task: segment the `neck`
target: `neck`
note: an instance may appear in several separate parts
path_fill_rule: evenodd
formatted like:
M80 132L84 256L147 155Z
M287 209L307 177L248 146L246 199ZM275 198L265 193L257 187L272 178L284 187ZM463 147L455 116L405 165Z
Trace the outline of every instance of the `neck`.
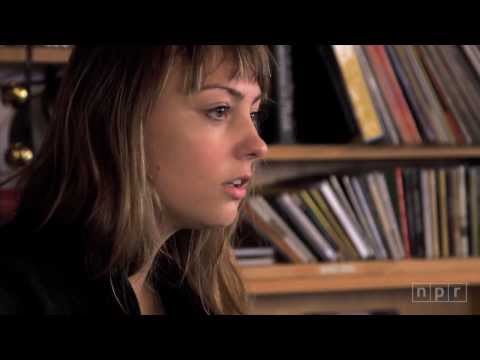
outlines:
M172 235L179 230L169 222L160 227L155 227L156 231L155 230L157 240L156 243L156 247L151 257L138 272L132 275L129 279L131 285L136 295L141 308L142 309L144 305L144 298L150 298L154 295L148 283L148 275L152 267L155 258L161 248L164 244Z

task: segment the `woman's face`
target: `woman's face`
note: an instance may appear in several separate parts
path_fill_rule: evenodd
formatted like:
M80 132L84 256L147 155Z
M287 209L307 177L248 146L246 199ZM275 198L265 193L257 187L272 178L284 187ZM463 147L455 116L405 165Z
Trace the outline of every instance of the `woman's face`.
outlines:
M253 119L260 106L261 89L257 83L244 79L229 80L230 70L225 62L207 77L201 90L189 95L185 94L182 89L183 80L180 68L174 69L145 126L146 153L149 171L153 178L162 203L162 208L169 224L178 229L186 228L195 229L213 226L228 226L236 219L238 207L248 185L244 185L242 189L227 183L245 176L251 176L254 161L264 156L267 151L267 146L258 134Z

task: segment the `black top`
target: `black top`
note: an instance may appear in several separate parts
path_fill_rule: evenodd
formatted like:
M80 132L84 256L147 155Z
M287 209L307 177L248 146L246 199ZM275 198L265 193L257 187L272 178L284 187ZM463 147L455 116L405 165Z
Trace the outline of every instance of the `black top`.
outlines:
M80 229L70 226L48 226L37 232L33 232L27 222L17 220L0 228L0 315L27 314L52 315L61 314L140 315L139 303L124 271L94 279L86 272L84 245L79 239ZM182 316L197 316L206 315L199 298L186 283L182 283L179 269L166 261L156 266L159 270L154 286L162 300L167 315Z

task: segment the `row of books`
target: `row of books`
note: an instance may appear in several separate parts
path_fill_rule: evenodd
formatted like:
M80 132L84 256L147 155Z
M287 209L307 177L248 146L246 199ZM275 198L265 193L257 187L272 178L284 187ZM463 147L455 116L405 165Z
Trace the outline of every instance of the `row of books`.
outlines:
M333 175L297 189L285 189L271 194L257 195L247 200L246 208L246 221L260 237L273 246L288 262L299 263L385 259L467 257L480 255L480 225L478 220L480 203L480 167L463 165L436 168L400 167L354 174Z
M478 119L480 112L480 49L474 45L334 45L334 49L354 110L365 143L383 139L392 144L414 144L429 143L452 144L471 144L480 142L480 123Z
M273 265L276 261L275 253L275 249L271 246L259 246L247 247L243 246L243 247L234 248L234 255L237 261L240 266L258 266Z
M293 45L278 45L273 48L278 61L275 99L278 109L274 123L278 128L277 143L345 143L354 142L415 145L420 144L480 144L480 48L476 45L317 45L313 46ZM326 130L321 134L312 131L320 122ZM321 103L320 108L314 106Z

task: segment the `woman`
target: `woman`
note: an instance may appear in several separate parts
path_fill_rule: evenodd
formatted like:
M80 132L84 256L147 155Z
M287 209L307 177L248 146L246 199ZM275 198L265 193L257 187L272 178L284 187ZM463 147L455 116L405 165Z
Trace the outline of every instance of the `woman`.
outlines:
M243 314L248 310L245 292L232 257L230 242L241 214L246 194L250 191L255 162L265 155L267 147L258 134L256 124L261 105L269 92L270 56L266 46L217 46L104 47L78 47L74 49L58 96L52 127L35 161L21 173L23 196L15 220L0 231L0 313L114 313L143 314Z

